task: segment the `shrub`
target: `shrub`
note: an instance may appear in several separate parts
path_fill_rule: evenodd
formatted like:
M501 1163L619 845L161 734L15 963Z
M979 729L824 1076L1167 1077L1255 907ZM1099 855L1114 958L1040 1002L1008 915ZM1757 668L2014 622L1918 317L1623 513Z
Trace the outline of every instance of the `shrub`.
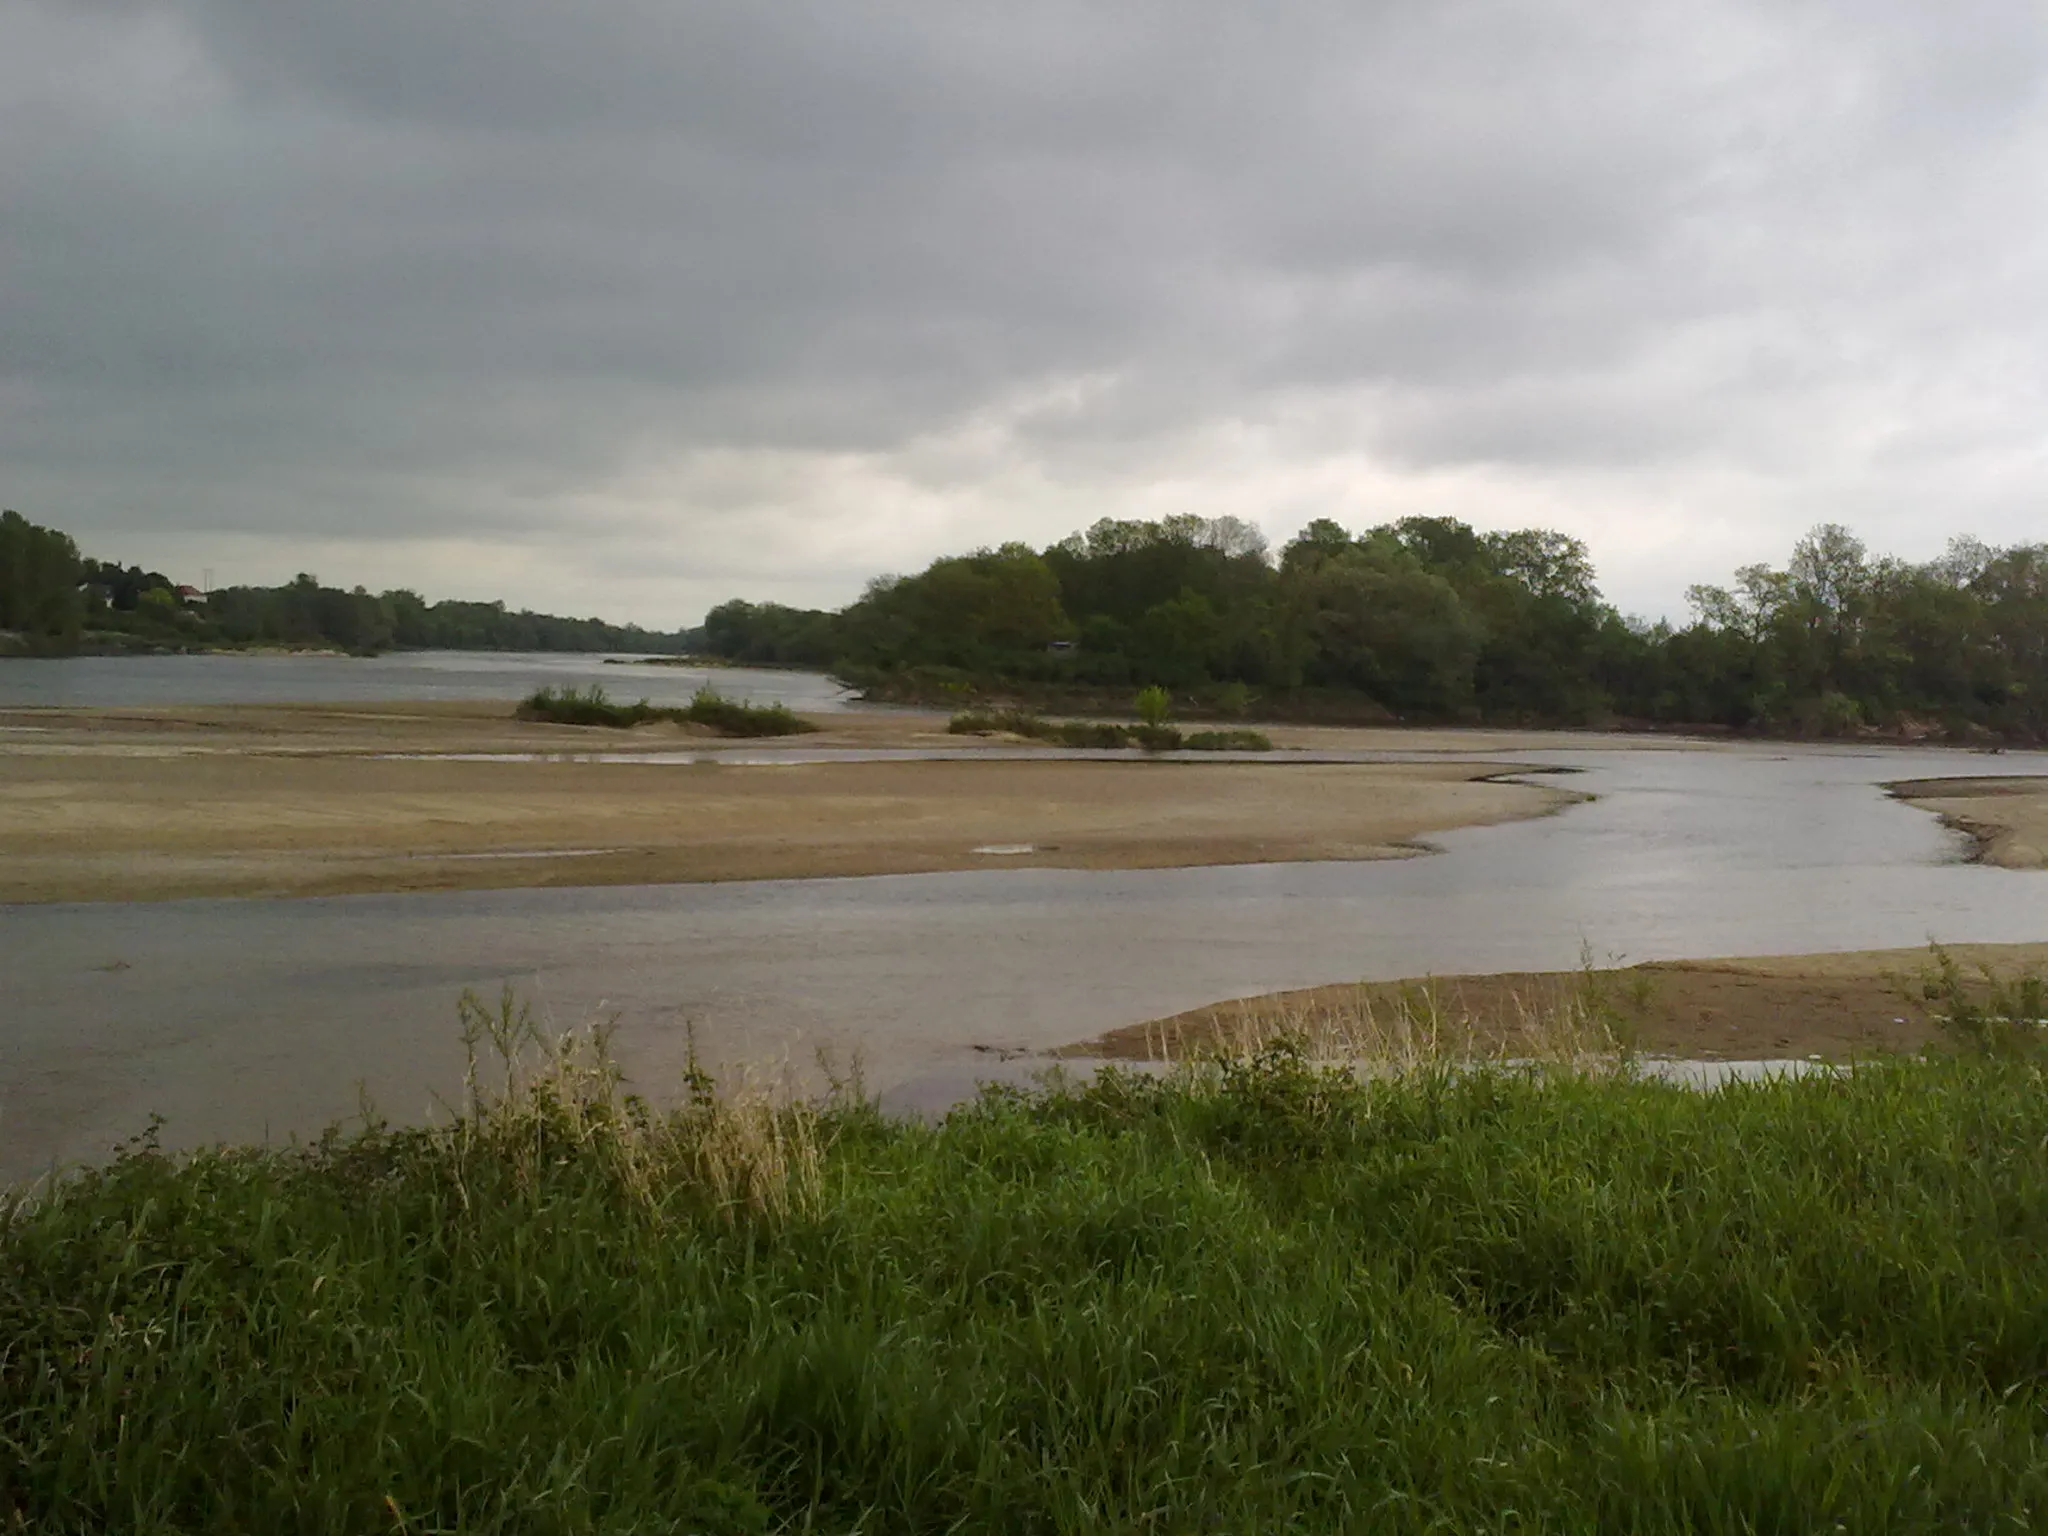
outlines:
M1063 746L1084 749L1120 749L1129 746L1130 728L1111 722L1094 722L1070 721L1061 723L1058 729L1058 738Z
M1166 689L1157 685L1151 685L1139 691L1134 700L1135 711L1144 725L1157 728L1165 723L1171 708L1171 698Z
M627 728L661 716L664 712L653 708L644 698L632 706L612 703L601 685L592 685L586 689L542 687L522 701L515 713L517 718L563 724Z
M698 690L687 709L679 712L680 717L713 728L728 737L771 737L811 732L818 728L781 704L754 705L726 698L707 684Z

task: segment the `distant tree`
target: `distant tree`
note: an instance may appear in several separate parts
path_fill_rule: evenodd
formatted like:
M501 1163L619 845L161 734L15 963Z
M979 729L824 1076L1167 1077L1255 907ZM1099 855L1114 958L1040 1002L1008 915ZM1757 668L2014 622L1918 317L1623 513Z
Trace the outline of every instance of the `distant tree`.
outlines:
M1353 538L1347 530L1331 519L1318 518L1306 525L1297 536L1284 547L1281 564L1283 573L1290 574L1305 570L1312 570L1353 548Z

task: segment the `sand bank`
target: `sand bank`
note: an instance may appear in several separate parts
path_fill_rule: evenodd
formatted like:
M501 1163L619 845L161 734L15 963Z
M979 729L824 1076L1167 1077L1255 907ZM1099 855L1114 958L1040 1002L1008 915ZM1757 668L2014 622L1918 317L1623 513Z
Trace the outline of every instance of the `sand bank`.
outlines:
M0 901L117 900L865 875L1028 865L1117 868L1412 856L1429 832L1547 813L1576 798L1566 789L1490 781L1514 765L1501 761L1356 764L1005 760L774 765L452 760L454 753L637 753L725 747L756 753L767 743L725 743L676 725L623 732L516 722L499 706L413 704L376 706L227 706L191 709L10 711L0 715ZM975 746L929 715L820 716L827 729L799 746Z
M1976 839L1980 861L2005 868L2038 869L2048 866L2048 776L2029 776L1910 780L1890 785L1891 793L1940 816L1946 823Z
M1361 1025L1398 1034L1432 1022L1444 1047L1454 1054L1488 1055L1536 1044L1562 1007L1588 1000L1622 1020L1644 1053L1690 1059L1761 1060L1814 1057L1838 1060L1876 1053L1918 1050L1939 1036L1923 986L1933 962L1927 949L1660 962L1602 971L1450 976L1320 987L1225 1001L1071 1045L1062 1054L1134 1060L1178 1059L1207 1047L1267 1036L1277 1029L1356 1031ZM1949 951L1970 978L2048 971L2048 944L1952 946Z

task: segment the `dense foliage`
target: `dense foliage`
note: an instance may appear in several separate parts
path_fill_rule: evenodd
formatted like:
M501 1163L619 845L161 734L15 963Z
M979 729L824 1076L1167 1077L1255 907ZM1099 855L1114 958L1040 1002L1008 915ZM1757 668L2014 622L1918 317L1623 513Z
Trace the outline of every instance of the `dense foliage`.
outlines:
M1362 1083L1277 1049L1203 1082L1114 1077L1053 1097L994 1096L932 1128L855 1108L771 1122L698 1101L669 1120L611 1098L551 1093L438 1130L375 1130L301 1150L221 1150L179 1163L144 1147L0 1218L0 1530L333 1532L2032 1531L2048 1520L2048 1085L2030 1059L1905 1062L1700 1094L1627 1079L1472 1070Z
M1041 551L1017 544L937 561L919 575L881 580L839 614L730 601L706 616L704 648L729 660L826 665L887 695L946 697L1009 690L1117 690L1156 683L1226 714L1256 703L1268 713L1344 704L1406 719L1589 723L1614 719L1801 733L1985 731L2032 740L2048 733L2048 545L1998 549L1959 539L1943 559L1923 565L1873 557L1843 528L1825 524L1799 542L1786 568L1744 567L1729 587L1694 587L1686 626L1627 620L1602 598L1585 545L1546 529L1483 534L1450 518L1411 518L1358 533L1317 520L1272 559L1256 531L1233 519L1171 518L1158 523L1105 522Z
M232 586L201 595L183 593L164 573L80 558L70 537L0 512L0 630L23 636L32 650L67 651L85 645L189 648L260 645L339 649L362 653L394 648L676 653L686 649L691 636L508 609L502 602L445 601L430 603L407 589L376 593L327 587L305 573L279 588Z

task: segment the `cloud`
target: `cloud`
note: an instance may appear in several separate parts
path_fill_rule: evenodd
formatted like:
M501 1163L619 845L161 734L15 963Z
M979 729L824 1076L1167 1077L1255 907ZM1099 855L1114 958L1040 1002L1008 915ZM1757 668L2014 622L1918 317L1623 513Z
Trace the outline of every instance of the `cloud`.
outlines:
M1903 0L1730 4L1133 4L725 4L254 0L15 0L0 31L0 501L78 532L95 551L272 580L321 558L321 574L675 624L730 594L838 604L878 572L1009 536L1046 540L1103 515L1236 512L1282 538L1316 514L1360 524L1422 510L1496 527L1543 520L1589 539L1611 597L1636 611L1676 611L1684 585L1783 551L1814 520L1849 521L1878 547L1929 556L1955 531L2031 539L2048 468L2042 435L2048 253L2031 196L2048 167L2048 20L1989 0L1934 15Z

